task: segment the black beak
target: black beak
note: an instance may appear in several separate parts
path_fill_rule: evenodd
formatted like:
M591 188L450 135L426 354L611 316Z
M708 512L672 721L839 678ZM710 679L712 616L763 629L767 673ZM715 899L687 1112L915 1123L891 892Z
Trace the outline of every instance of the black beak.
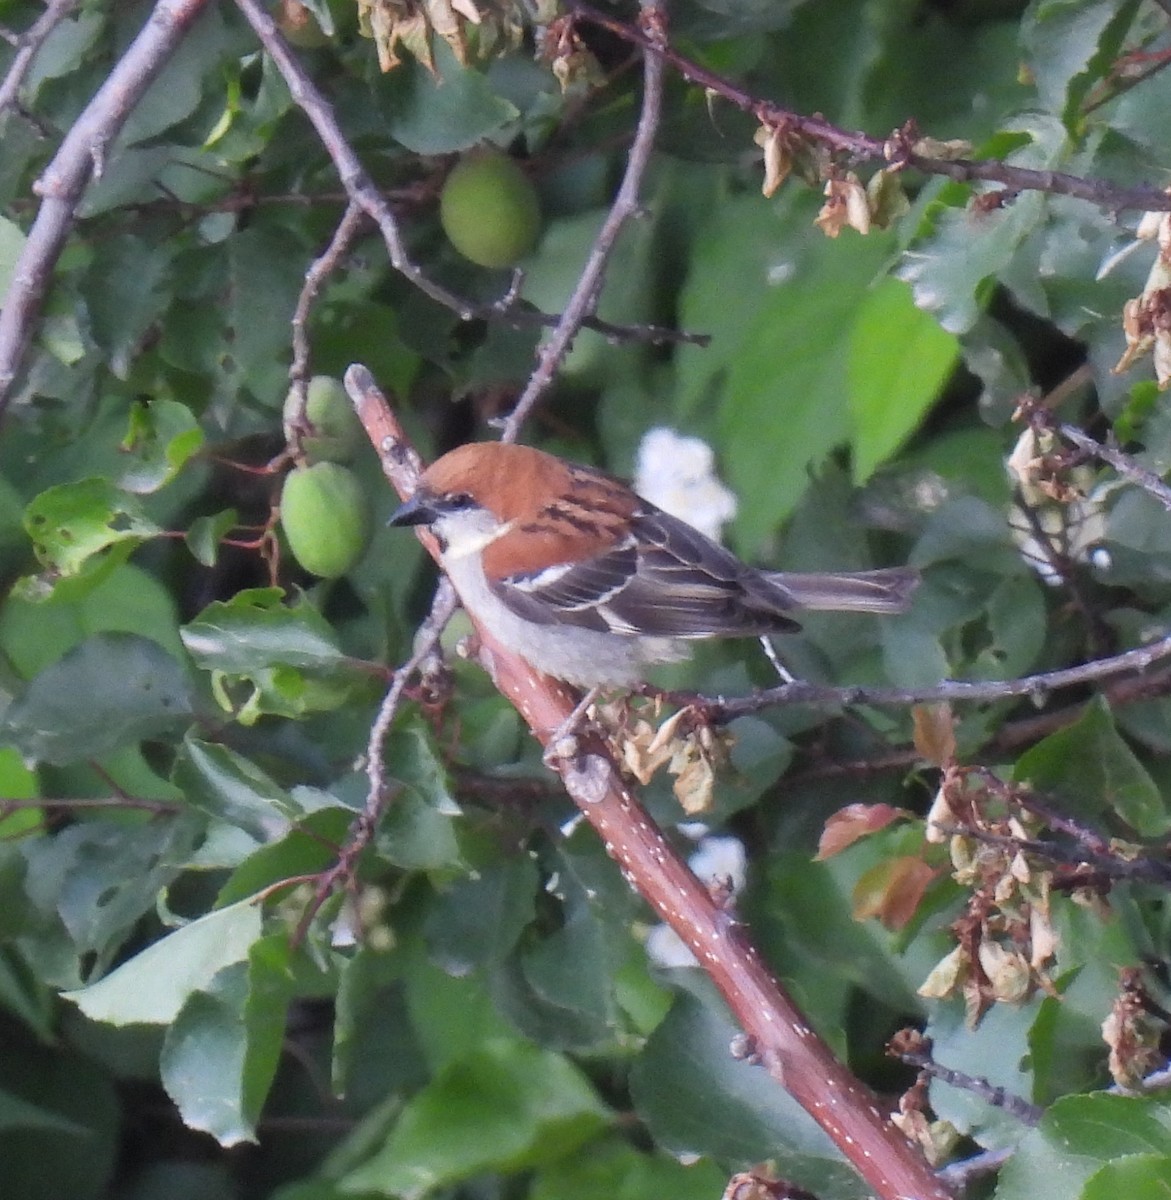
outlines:
M392 526L408 526L432 524L442 514L431 498L420 492L417 493L405 502L393 513L388 522Z

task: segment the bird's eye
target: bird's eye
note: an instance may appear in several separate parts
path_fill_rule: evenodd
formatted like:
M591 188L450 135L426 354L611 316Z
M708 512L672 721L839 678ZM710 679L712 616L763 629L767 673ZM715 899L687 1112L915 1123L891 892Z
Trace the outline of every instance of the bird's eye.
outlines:
M474 506L475 502L470 494L464 493L452 493L446 498L444 506L449 512L466 510Z

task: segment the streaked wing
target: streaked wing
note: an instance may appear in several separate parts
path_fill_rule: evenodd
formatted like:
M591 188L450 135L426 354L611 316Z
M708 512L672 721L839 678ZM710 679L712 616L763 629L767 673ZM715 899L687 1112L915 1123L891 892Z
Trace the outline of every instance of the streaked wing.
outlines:
M542 625L556 623L571 624L607 632L611 627L600 608L628 586L637 569L637 552L632 538L610 551L575 564L558 564L529 575L513 575L493 584L496 595L517 615Z
M579 563L556 565L530 575L513 575L494 586L499 598L518 615L542 624L557 622L617 633L684 638L725 635L743 635L797 628L774 603L762 604L745 592L745 569L732 554L681 521L650 507L634 515L633 536L616 548Z

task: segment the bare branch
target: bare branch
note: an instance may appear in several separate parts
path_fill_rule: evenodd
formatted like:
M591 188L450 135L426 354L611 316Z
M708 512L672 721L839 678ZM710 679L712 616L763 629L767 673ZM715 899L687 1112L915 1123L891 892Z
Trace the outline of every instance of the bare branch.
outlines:
M934 1059L931 1040L915 1030L904 1030L893 1038L887 1052L905 1063L918 1069L928 1076L961 1090L970 1092L991 1106L1002 1109L1027 1126L1037 1126L1044 1115L1043 1109L999 1086L993 1084L985 1078L944 1066Z
M690 693L667 693L668 700L698 705L710 716L728 719L777 705L802 704L831 707L865 704L905 707L914 704L942 701L957 702L988 702L1016 697L1029 697L1040 704L1052 691L1144 670L1160 660L1171 656L1171 635L1141 647L1077 666L1025 676L1011 680L969 682L957 680L948 680L918 688L872 687L856 686L838 687L798 681L763 690L747 696L731 698L698 696Z
M352 202L347 208L326 249L307 271L291 322L293 355L289 373L292 392L296 395L295 425L304 425L310 364L310 348L307 333L307 325L312 306L326 279L335 271L360 231L366 219L366 213Z
M1171 513L1171 489L1158 474L1145 467L1135 459L1113 445L1099 442L1074 425L1055 421L1047 410L1040 406L1030 406L1027 411L1028 419L1034 426L1054 432L1087 455L1097 459L1114 468L1118 473L1155 498L1167 511Z
M10 108L16 104L19 91L30 68L41 47L52 32L78 5L79 0L49 0L44 13L22 34L14 42L18 49L6 75L0 83L0 118Z
M258 0L236 0L239 7L287 83L294 100L306 114L336 168L348 197L378 225L394 268L429 297L465 321L476 319L504 320L516 326L556 324L558 317L514 306L504 310L497 304L479 305L432 280L409 256L396 215L361 163L338 124L331 104L314 84L278 28L275 21ZM693 342L706 345L707 337L650 326L626 327L590 318L583 323L608 335L658 342Z
M1125 188L1108 181L1075 176L1067 173L1015 167L997 160L946 159L915 153L911 133L905 129L886 139L840 128L819 116L806 116L751 95L731 81L689 59L670 47L661 47L660 53L685 79L718 96L767 125L782 128L856 161L911 167L924 174L940 176L961 182L987 181L1001 184L1010 191L1037 191L1074 197L1114 212L1129 210L1171 211L1171 196L1151 184ZM647 50L656 48L645 33L581 0L566 0L573 13Z
M642 24L653 47L644 49L644 83L642 109L621 184L608 214L592 245L588 259L557 325L540 350L537 364L513 410L505 422L501 440L508 443L516 440L525 421L550 385L584 320L593 314L601 292L605 272L622 227L639 212L639 191L650 157L661 116L663 61L659 48L665 43L665 30L655 16L659 9L644 3Z
M159 0L145 25L68 132L52 161L34 187L43 201L13 270L7 295L0 309L0 416L9 400L12 386L25 354L53 268L73 224L75 208L91 176L100 178L106 150L151 83L157 77L208 0Z

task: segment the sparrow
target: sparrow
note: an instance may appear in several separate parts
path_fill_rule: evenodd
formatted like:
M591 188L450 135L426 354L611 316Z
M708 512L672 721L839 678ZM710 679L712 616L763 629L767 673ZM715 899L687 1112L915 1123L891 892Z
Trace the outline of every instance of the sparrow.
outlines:
M687 658L689 643L699 639L791 633L801 628L791 615L804 609L894 614L906 610L920 577L912 567L845 573L800 574L757 570L683 521L660 510L615 477L526 446L470 442L443 455L422 474L417 491L390 517L391 526L428 526L440 545L442 566L471 616L502 644L542 673L584 688L632 688L646 681L648 667Z

